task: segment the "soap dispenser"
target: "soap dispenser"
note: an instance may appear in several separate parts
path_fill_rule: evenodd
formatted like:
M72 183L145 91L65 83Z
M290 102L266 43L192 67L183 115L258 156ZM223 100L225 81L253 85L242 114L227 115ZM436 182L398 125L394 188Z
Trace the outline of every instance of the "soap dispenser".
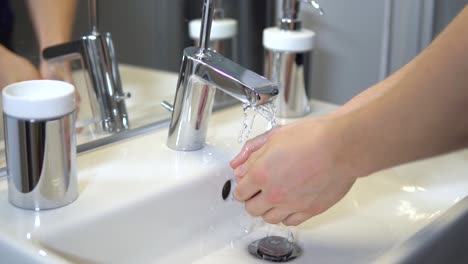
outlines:
M309 75L316 34L312 31L307 29L303 29L301 21L298 17L300 9L300 3L306 3L310 4L322 14L322 10L316 1L304 0L282 0L282 17L279 22L279 26L265 29L263 33L263 45L265 49L264 68L266 77L279 85L279 94L276 103L278 117L289 118L301 117L307 115L310 111L308 92L310 88L310 80Z

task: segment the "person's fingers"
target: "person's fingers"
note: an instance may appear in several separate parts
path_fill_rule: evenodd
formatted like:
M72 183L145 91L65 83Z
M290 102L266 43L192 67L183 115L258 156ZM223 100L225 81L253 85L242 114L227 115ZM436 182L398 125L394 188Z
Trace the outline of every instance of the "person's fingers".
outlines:
M263 146L267 139L267 135L265 133L247 141L242 148L238 155L231 160L230 165L233 169L235 169L246 161L252 153L256 151Z
M329 188L323 190L319 193L316 193L311 199L310 203L304 208L308 208L306 210L300 211L300 208L296 213L289 216L282 223L289 226L295 226L300 224L312 217L323 213L340 200L349 190L354 182L352 180L349 184L345 184L333 190Z
M246 201L250 199L259 192L261 191L261 187L265 185L271 173L270 171L270 167L264 165L264 161L262 159L265 148L262 148L256 152L242 165L244 173L235 175L237 183L236 189L234 191L234 198L239 201L242 202Z
M230 165L233 169L235 169L242 164L249 158L251 154L261 148L266 142L269 138L278 128L274 128L267 132L254 138L247 141L244 145L239 154L231 160Z
M254 196L258 194L261 190L260 186L262 186L266 181L267 176L267 172L258 168L249 171L252 175L246 175L241 179L237 181L237 185L233 193L234 198L240 202L244 202L250 199ZM243 165L248 166L254 161L249 160L248 164ZM256 155L251 158L255 160Z
M272 209L266 212L262 217L265 222L272 224L278 224L285 220L286 219L291 215L291 211L287 209L283 208L272 208Z
M249 160L244 163L238 167L234 170L234 175L236 182L239 182L245 177L249 170L250 169L255 165L257 160L261 157L263 152L265 152L261 149L252 155L250 156Z
M265 195L262 191L250 199L245 202L245 210L252 216L261 216L263 215L271 209L272 209L272 205L267 203L267 200L265 199Z
M233 193L234 198L240 202L244 202L250 199L261 191L261 189L257 186L248 181L244 180L241 180L237 185Z
M282 221L283 224L287 226L296 226L303 223L304 222L310 218L318 214L319 214L319 212L307 211L303 211L305 212L300 212L292 214L288 216L283 220Z
M244 177L247 172L247 168L248 166L247 164L243 164L239 166L234 170L234 175L236 182L238 182Z
M261 157L266 150L266 148L260 148L255 152L251 154L247 161L246 161L235 169L234 171L234 175L236 182L240 182L245 176L248 172L250 170L256 167L256 165L258 166L257 160Z

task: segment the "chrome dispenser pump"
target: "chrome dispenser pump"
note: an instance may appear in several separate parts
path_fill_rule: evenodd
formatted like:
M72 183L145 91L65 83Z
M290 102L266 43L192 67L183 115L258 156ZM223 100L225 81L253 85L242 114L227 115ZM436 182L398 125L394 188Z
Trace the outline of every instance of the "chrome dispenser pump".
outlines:
M323 10L317 2L313 0L283 0L283 16L280 20L280 28L284 30L300 30L302 27L302 23L298 17L300 10L300 3L305 3L309 4L313 7L322 15L324 14Z
M263 35L263 44L265 48L265 76L272 81L277 83L280 91L276 102L278 111L276 116L286 118L301 117L307 115L310 111L309 98L308 93L310 86L310 82L309 77L311 61L310 60L314 46L315 34L313 31L302 28L302 23L299 17L300 3L308 3L323 15L323 11L318 3L312 0L282 0L283 14L279 21L279 27L265 29Z

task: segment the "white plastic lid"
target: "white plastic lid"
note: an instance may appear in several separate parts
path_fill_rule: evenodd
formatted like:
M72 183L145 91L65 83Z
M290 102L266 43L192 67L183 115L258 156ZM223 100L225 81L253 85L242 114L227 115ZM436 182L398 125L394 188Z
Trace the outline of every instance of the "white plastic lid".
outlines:
M210 36L210 40L219 40L232 38L237 35L237 20L226 18L221 19L213 19L212 26ZM201 19L198 19L190 21L189 26L189 34L191 39L196 40L200 39Z
M10 116L23 119L48 119L60 117L73 112L75 107L75 103L74 86L68 83L62 81L48 80L32 80L10 84L3 89L2 94L3 109L4 113Z
M311 51L314 46L315 32L305 29L303 29L298 31L282 30L273 26L272 28L268 28L263 31L263 43L264 47L271 50L291 52L302 52Z

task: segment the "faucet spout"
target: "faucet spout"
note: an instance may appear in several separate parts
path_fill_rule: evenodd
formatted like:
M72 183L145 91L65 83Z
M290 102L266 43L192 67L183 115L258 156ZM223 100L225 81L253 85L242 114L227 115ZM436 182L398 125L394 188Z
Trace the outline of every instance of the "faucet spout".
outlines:
M167 144L171 149L186 151L197 150L203 148L206 139L208 120L212 111L214 92L219 89L248 105L255 106L271 102L278 93L277 85L263 77L239 65L208 48L213 15L213 0L204 0L200 38L200 47L188 47L184 51L174 103Z
M277 85L268 80L264 77L257 74L235 63L212 50L205 50L202 54L197 47L189 47L184 51L184 55L191 64L199 64L195 67L190 69L189 73L192 77L196 76L208 84L232 96L245 104L255 106L269 102L278 94L278 89Z
M189 151L200 149L204 147L207 131L208 120L212 111L213 99L216 88L232 96L245 104L255 106L268 103L275 99L278 93L278 89L277 85L263 77L243 67L224 57L212 50L193 47L185 48L178 81L177 88L167 144L171 148L176 150Z

